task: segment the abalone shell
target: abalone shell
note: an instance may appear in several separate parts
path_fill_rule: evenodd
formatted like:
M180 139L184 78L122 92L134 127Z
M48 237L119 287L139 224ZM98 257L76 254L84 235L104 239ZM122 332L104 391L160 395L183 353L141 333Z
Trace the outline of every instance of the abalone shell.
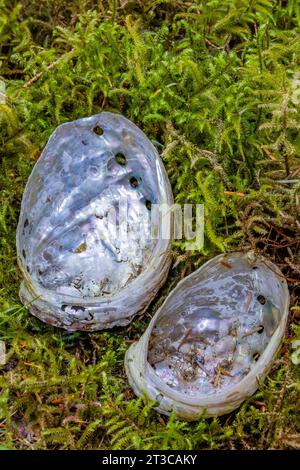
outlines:
M45 322L71 330L97 330L129 323L133 316L144 311L166 278L170 263L169 245L172 240L152 237L151 212L153 205L172 204L173 200L169 182L162 162L155 148L142 131L123 116L107 112L60 125L53 133L31 173L24 192L17 232L18 261L23 277L19 297L32 313Z
M268 260L251 252L246 254L236 252L225 256L221 255L209 261L196 271L181 281L169 295L162 306L157 312L141 339L127 351L125 362L128 378L137 395L146 394L150 399L158 401L157 410L165 414L175 411L178 417L190 420L197 419L204 413L208 416L215 416L230 412L237 407L248 397L253 394L268 372L284 334L288 313L289 295L286 281L279 269Z

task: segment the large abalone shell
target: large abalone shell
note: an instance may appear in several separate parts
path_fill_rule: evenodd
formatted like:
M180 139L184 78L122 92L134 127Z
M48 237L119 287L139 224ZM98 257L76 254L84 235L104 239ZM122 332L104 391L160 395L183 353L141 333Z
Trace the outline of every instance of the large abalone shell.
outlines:
M131 346L126 355L125 362L128 378L137 395L146 394L150 399L158 402L157 410L167 415L174 410L179 417L190 420L197 419L205 412L207 416L215 416L227 413L239 406L241 402L254 393L259 383L266 376L284 333L288 314L289 296L287 285L284 277L276 266L265 258L256 256L251 252L247 254L235 253L225 256L221 255L209 261L191 275L182 280L170 294L156 314L139 342Z
M160 158L155 148L140 129L121 115L104 112L97 115L61 125L53 133L32 172L25 189L17 232L17 244L18 260L23 277L20 293L20 298L33 314L48 323L68 329L97 330L127 324L135 314L145 309L165 279L170 265L169 243L171 239L154 238L151 232L151 208L157 204L172 204L172 195L168 179Z

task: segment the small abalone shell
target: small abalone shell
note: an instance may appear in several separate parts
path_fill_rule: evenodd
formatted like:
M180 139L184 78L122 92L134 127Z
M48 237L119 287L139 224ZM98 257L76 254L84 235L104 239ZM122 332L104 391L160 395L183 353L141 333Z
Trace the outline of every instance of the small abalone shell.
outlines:
M138 396L145 392L150 398L158 401L158 410L167 414L174 410L178 416L187 419L197 419L204 411L208 415L218 415L226 413L234 409L246 398L255 392L259 381L263 379L269 369L283 335L288 314L289 296L287 285L283 275L275 265L261 256L255 257L252 252L247 254L235 253L225 256L221 255L211 260L179 283L169 295L153 319L145 333L137 344L132 345L127 353L125 362L129 380Z

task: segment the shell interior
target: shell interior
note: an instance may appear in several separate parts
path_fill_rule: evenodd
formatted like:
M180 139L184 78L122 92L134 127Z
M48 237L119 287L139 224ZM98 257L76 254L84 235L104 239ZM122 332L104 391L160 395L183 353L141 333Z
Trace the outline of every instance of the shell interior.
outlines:
M18 247L21 264L29 277L31 285L36 285L58 294L80 298L110 297L133 281L147 266L155 248L156 241L150 235L150 221L151 205L159 203L160 185L156 156L148 139L131 123L121 116L107 113L61 125L52 136L35 166L27 185L22 204L22 212L19 224ZM124 220L127 216L127 223L125 227Z
M148 361L157 376L173 389L191 397L201 394L214 394L240 382L257 362L265 350L278 326L284 309L285 296L283 294L285 281L269 267L267 263L257 260L251 263L251 257L236 253L209 263L206 269L201 269L182 281L167 299L152 329L148 347Z

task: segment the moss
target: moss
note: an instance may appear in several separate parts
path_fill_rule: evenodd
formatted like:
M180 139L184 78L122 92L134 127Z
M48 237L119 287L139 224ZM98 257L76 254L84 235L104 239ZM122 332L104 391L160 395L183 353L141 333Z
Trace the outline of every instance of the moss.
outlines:
M299 180L300 126L299 109L300 12L298 2L269 0L167 1L22 0L0 0L0 79L5 85L6 100L0 103L1 174L0 239L0 338L6 342L7 364L0 367L0 448L50 449L129 448L139 449L266 448L294 448L298 447L297 394L299 390L299 372L291 362L291 340L299 335L299 217L299 183L286 183L286 179ZM174 266L167 283L147 313L127 328L94 334L69 333L44 325L30 315L18 300L19 274L16 261L15 233L24 185L50 134L58 124L102 111L120 112L140 126L161 152L177 202L206 202L206 243L200 252L184 252L184 242L174 244ZM219 252L237 249L260 251L277 263L289 280L292 309L285 342L268 379L258 392L237 411L219 419L203 419L191 424L157 415L151 404L135 398L127 383L123 367L124 354L129 344L143 332L156 308L179 279Z

